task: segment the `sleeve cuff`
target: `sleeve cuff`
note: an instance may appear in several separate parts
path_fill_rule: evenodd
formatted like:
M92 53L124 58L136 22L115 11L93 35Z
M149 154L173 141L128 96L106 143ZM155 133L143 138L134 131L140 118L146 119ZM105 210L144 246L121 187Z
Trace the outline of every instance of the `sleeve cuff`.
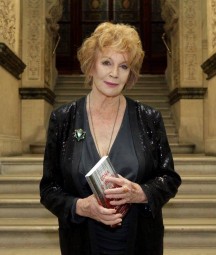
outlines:
M82 216L80 216L77 214L76 213L76 205L78 198L74 201L74 202L71 208L71 222L74 223L79 224L84 222L86 218Z

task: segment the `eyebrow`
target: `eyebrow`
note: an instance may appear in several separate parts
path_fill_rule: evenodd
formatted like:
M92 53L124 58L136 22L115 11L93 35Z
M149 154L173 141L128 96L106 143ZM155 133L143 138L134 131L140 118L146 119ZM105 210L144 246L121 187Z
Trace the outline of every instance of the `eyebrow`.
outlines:
M111 58L107 56L101 56L101 58L106 58L113 61L112 58ZM119 64L123 64L126 63L128 66L128 62L126 60L122 62Z

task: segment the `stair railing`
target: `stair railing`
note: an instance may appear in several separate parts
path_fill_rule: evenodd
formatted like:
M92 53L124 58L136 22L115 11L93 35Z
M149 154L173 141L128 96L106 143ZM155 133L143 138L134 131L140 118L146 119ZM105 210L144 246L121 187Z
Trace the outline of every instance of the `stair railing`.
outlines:
M52 54L53 56L56 52L56 50L59 44L61 37L59 33L57 35L57 40L54 48Z
M165 31L162 35L162 40L166 48L168 53L170 56L171 58L172 54L172 53L166 41L166 34Z

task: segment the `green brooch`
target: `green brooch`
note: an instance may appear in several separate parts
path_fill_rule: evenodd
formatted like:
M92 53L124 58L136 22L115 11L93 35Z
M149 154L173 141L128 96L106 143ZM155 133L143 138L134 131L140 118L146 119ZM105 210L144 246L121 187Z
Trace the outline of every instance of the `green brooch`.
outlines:
M76 129L74 132L74 136L77 140L78 142L85 139L86 133L86 132L82 130L84 129Z

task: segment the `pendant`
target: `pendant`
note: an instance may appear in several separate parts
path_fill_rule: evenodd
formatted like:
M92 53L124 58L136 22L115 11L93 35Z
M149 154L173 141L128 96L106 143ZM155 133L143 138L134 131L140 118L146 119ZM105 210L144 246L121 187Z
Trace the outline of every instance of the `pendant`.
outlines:
M74 132L74 136L78 142L85 139L86 133L87 132L83 131L83 129L76 129Z

